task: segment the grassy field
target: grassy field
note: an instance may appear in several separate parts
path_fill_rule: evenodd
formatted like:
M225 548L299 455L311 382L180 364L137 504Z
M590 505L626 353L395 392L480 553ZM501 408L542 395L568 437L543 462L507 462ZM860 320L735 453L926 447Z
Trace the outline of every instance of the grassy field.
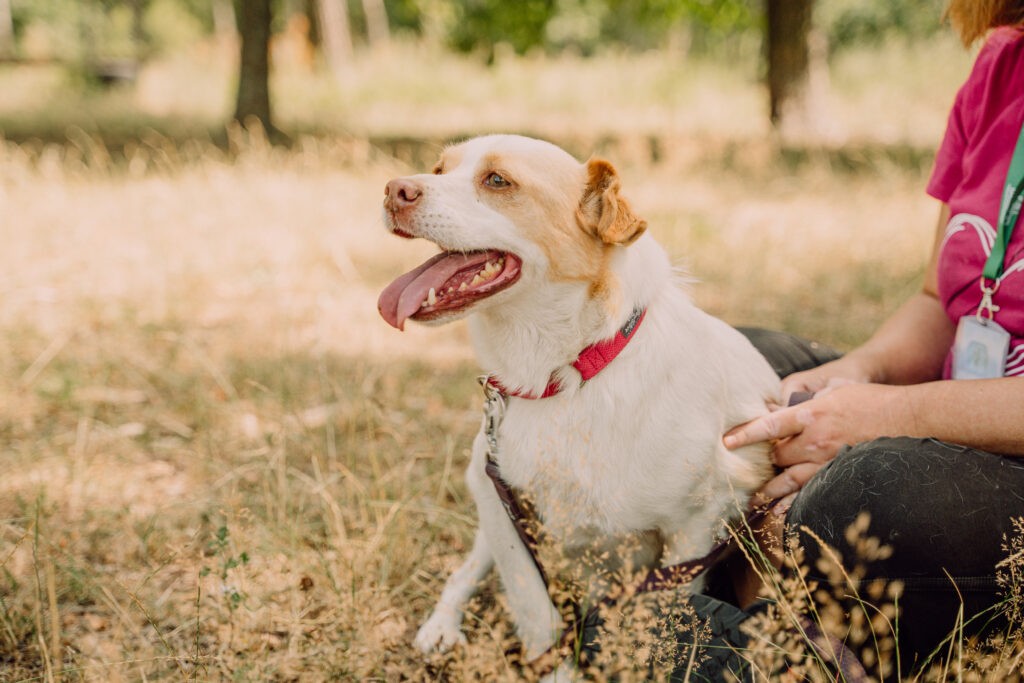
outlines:
M418 61L403 52L358 64L341 87L315 83L302 96L348 103L308 126L345 125L342 138L302 138L288 151L236 136L235 154L151 132L113 161L99 133L121 105L157 116L144 75L137 98L66 94L61 83L15 94L3 85L17 79L44 85L59 75L0 72L0 118L20 142L0 142L0 604L0 681L47 680L389 680L512 676L501 656L504 621L469 620L471 647L426 663L412 650L410 638L470 540L475 517L460 475L480 416L474 365L463 325L396 332L378 318L374 301L383 285L433 252L430 246L387 238L379 222L379 197L387 179L413 171L406 156L367 142L375 136L446 137L467 131L528 130L553 137L584 157L594 147L619 164L626 193L664 246L693 277L695 301L730 322L785 329L846 348L859 342L918 285L938 207L922 193L930 161L904 151L935 146L954 90L970 59L947 44L944 62L895 48L883 56L860 53L838 63L832 79L848 145L781 150L762 124L760 92L752 78L714 65L666 66L655 56L510 61L495 72L433 53ZM33 140L33 112L48 112L48 130L62 130L75 101L89 114L60 146ZM209 124L224 111L212 93L196 102L170 96L162 112ZM396 96L382 80L397 64L411 67L419 88ZM596 108L589 97L604 68L625 93ZM282 119L301 123L301 99L281 98ZM564 96L556 103L535 94L531 73L545 80L540 89ZM674 95L666 95L665 79L687 81ZM482 601L500 604L491 583ZM153 69L191 69L173 61ZM516 93L534 93L517 109ZM476 108L469 92L490 101ZM221 92L204 81L198 93Z

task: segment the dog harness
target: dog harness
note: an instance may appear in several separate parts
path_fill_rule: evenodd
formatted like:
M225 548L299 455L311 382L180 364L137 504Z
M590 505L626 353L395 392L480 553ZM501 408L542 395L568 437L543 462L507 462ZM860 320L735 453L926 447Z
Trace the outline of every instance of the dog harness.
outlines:
M709 552L702 557L651 570L634 586L626 587L606 596L584 613L580 604L574 600L563 606L563 615L568 612L568 622L557 641L539 656L520 665L539 678L552 673L566 657L576 654L579 668L584 669L590 665L581 646L584 626L601 608L614 606L622 597L678 588L687 584L722 559L736 543L736 534L730 533L715 543ZM502 479L497 458L500 450L498 434L510 396L535 400L549 397L561 392L561 384L552 378L542 395L508 391L494 376L482 375L477 378L484 392L483 427L486 444L486 471L518 536L527 550L545 586L549 588L549 579L539 558L539 524L531 507ZM645 316L646 309L636 308L626 323L615 336L584 349L573 364L586 382L611 362L628 344ZM806 638L821 656L835 659L849 681L865 681L869 679L857 660L841 643L821 633L813 622L806 620L801 625ZM743 527L750 530L762 521L777 500L751 510L743 522ZM521 657L521 645L516 645L505 654L516 658Z

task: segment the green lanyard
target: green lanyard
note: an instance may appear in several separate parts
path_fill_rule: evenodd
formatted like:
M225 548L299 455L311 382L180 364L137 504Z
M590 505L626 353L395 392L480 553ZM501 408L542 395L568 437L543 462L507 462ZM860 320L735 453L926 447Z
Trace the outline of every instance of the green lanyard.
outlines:
M1009 168L1002 195L997 232L990 255L985 264L983 272L982 289L986 290L985 279L997 281L1003 273L1005 265L1004 260L1014 227L1018 220L1024 200L1024 125L1022 127Z

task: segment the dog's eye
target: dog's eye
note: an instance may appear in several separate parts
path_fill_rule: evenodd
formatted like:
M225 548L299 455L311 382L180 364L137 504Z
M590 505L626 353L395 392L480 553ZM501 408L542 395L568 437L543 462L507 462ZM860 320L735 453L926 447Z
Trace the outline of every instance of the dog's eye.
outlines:
M503 188L507 187L512 183L497 173L493 172L487 176L484 182L490 187L495 188Z

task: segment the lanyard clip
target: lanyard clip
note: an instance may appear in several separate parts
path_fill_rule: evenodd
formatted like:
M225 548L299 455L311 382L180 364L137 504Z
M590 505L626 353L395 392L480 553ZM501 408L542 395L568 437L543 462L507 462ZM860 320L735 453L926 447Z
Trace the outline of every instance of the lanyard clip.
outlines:
M983 294L976 316L979 322L985 324L985 317L990 321L994 319L994 314L1000 310L1000 306L994 304L992 298L998 289L1000 284L999 279L993 280L994 283L992 287L986 286L986 278L983 276L980 281L980 286Z

